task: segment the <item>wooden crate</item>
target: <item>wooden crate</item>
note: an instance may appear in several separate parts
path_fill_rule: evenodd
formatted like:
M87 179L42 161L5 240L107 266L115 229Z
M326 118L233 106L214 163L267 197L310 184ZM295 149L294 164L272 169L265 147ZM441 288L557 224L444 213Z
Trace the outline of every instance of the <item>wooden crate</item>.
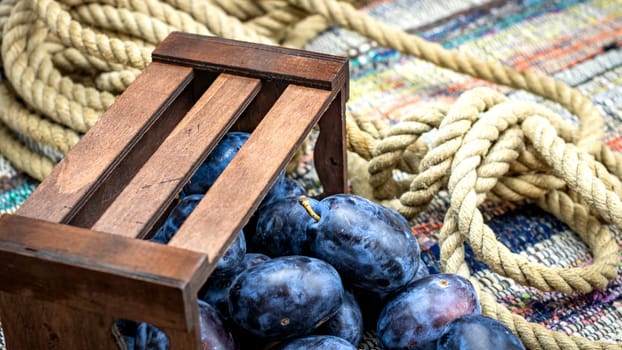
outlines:
M30 349L117 349L110 329L117 319L141 320L154 324L166 332L174 349L201 349L198 329L197 294L220 258L249 218L314 125L319 125L319 135L315 146L314 161L325 195L347 192L344 105L348 95L348 63L346 58L174 32L153 51L153 61L41 184L15 215L4 215L0 221L0 314L9 350ZM162 219L185 183L228 130L252 131L249 139L167 246L143 240Z

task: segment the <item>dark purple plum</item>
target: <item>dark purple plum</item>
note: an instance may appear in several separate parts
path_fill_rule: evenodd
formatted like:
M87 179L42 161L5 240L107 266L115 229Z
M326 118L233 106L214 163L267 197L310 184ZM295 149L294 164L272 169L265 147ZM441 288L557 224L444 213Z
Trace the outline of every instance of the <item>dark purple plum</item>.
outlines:
M362 311L354 295L347 291L344 294L343 302L336 314L318 328L316 334L331 335L339 337L347 341L356 347L361 340L364 332Z
M241 270L242 266L241 265L244 259L246 252L246 242L244 233L241 231L237 236L236 240L232 244L227 250L224 255L220 259L216 267L212 273L212 276L227 276L232 275L236 273Z
M202 349L205 350L236 350L236 345L232 335L226 328L217 311L214 307L209 304L199 300L199 319Z
M305 188L297 181L293 179L284 177L284 173L282 173L279 179L271 189L264 199L260 207L271 205L274 201L284 198L296 197L307 194Z
M426 277L430 275L429 269L428 268L424 261L420 258L419 260L418 267L417 271L412 281L415 281L424 277Z
M153 325L143 322L138 322L127 320L117 320L117 326L125 341L128 350L168 350L170 346L169 340L165 333Z
M165 333L156 327L150 324L141 321L138 325L134 342L134 350L168 350L170 345L169 344L169 340Z
M194 194L182 198L179 202L173 209L163 224L150 239L151 241L163 244L167 244L176 233L204 196L201 194ZM212 275L223 276L235 273L243 259L246 252L246 243L244 233L240 232L235 240L219 261Z
M308 255L309 251L309 245L307 237L307 227L316 221L308 215L304 207L299 204L298 197L281 198L268 206L260 208L259 210L255 233L251 239L250 245L257 250L273 257L291 255ZM314 204L320 203L316 200L309 198L308 201Z
M291 340L278 345L274 350L356 350L356 347L343 339L338 337L325 335L313 335Z
M224 170L244 144L248 139L250 134L242 132L228 132L208 156L205 162L200 165L198 169L181 191L183 196L194 194L205 194L214 183L218 177Z
M205 195L198 194L190 195L183 198L178 202L168 216L163 224L155 233L150 240L158 243L167 244L198 204Z
M307 234L309 239L312 255L328 262L340 272L346 282L357 288L387 294L407 284L416 275L420 254L419 245L406 221L400 215L389 209L360 196L343 194L337 194L323 199L313 208L320 217L319 221L308 226Z
M481 309L474 286L466 279L456 274L435 274L415 281L408 286L403 291L387 302L379 316L377 326L377 334L379 342L382 348L387 350L418 349L433 350L443 328L453 320L467 314L481 313Z
M203 287L200 295L202 300L203 300L216 308L223 320L228 320L229 318L228 301L229 289L239 274L240 273L256 265L265 261L270 260L270 257L259 253L246 253L240 267L240 271L237 273L230 276L210 276Z
M460 317L454 320L445 326L437 342L436 350L484 350L493 349L516 350L526 350L521 342L505 325L494 319L478 314L471 314Z
M254 248L252 245L252 236L254 236L258 218L258 214L264 212L275 202L283 198L298 197L305 194L306 190L299 182L293 179L287 178L282 175L282 180L275 183L258 208L253 214L244 228L245 233L247 234L247 242L251 243L250 247Z
M237 326L250 333L265 338L277 338L296 337L308 334L335 314L342 303L344 291L339 274L331 265L319 259L303 256L288 256L274 258L264 262L241 273L230 288L229 297L229 311L231 319Z

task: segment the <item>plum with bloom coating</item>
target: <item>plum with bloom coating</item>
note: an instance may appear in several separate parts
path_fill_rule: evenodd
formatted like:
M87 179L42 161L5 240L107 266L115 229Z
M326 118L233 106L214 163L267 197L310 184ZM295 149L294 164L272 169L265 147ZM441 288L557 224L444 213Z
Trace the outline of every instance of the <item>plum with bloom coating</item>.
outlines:
M450 322L444 329L437 342L436 350L484 350L493 349L516 350L525 350L525 348L518 338L505 326L498 321L480 314L469 314L461 317Z
M273 350L357 350L353 345L341 338L333 336L321 336L309 336L292 340L279 345Z
M455 274L437 274L419 279L409 285L386 304L379 316L377 326L377 334L379 343L383 349L390 350L416 349L434 350L438 339L445 325L455 319L468 314L481 313L481 307L474 287L467 279Z
M420 254L419 246L407 222L397 212L359 196L344 194L337 194L323 199L312 208L319 217L316 222L308 226L307 233L309 238L312 255L326 261L334 266L351 286L369 291L387 294L404 286L411 281L417 272Z
M318 259L304 256L285 256L271 259L245 271L239 275L229 290L229 311L232 321L239 327L257 336L274 339L300 336L309 334L318 326L334 315L342 303L344 291L339 274L331 265Z

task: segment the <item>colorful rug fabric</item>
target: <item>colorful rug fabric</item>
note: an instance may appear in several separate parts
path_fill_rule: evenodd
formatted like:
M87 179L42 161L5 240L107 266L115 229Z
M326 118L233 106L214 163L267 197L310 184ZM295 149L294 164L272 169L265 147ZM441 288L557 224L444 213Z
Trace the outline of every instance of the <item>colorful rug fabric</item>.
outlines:
M520 69L530 68L542 71L575 87L591 98L600 109L606 121L608 145L622 151L622 2L614 0L522 0L497 1L481 0L375 0L363 9L380 20L451 48L486 59L495 59ZM452 103L461 92L487 83L434 66L390 49L383 48L356 34L333 27L308 45L309 50L349 56L351 60L351 89L348 107L351 112L370 118L379 118L396 121L408 115L412 109L428 102ZM564 295L557 293L543 293L499 276L473 258L469 259L471 269L489 290L514 312L533 322L538 322L552 329L589 338L622 342L622 257L621 253L620 274L605 290L583 295ZM553 266L578 266L590 260L588 249L567 227L532 205L487 204L483 211L486 219L500 240L514 252L527 256L530 260ZM438 235L448 203L446 194L440 193L425 213L412 221L413 229L423 248L424 258L434 273L440 270L437 261L439 254ZM37 185L35 181L15 171L4 158L0 157L0 213L11 213L24 201ZM295 173L310 189L317 188L318 182L310 162L303 162ZM497 87L513 99L543 101L528 93ZM377 349L372 332L368 334L359 349ZM567 112L552 103L544 102L551 108L570 118ZM618 241L622 247L622 235L617 233Z

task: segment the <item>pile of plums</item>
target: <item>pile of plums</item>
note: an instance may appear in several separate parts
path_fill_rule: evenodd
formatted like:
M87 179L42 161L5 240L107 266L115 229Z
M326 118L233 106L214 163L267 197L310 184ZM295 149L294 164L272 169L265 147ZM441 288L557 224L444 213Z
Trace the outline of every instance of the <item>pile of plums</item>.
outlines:
M519 340L501 323L480 314L481 309L474 287L466 278L451 274L429 274L427 267L420 258L420 249L408 222L397 212L355 195L340 194L326 197L320 200L308 197L303 186L281 174L250 221L218 263L199 295L203 349L346 350L355 350L362 338L364 329L375 329L380 347L384 349L524 349ZM183 189L180 200L162 225L150 239L156 242L167 243L247 139L248 133L229 132ZM167 349L168 341L162 332L152 325L122 320L118 327L125 336L129 349Z

